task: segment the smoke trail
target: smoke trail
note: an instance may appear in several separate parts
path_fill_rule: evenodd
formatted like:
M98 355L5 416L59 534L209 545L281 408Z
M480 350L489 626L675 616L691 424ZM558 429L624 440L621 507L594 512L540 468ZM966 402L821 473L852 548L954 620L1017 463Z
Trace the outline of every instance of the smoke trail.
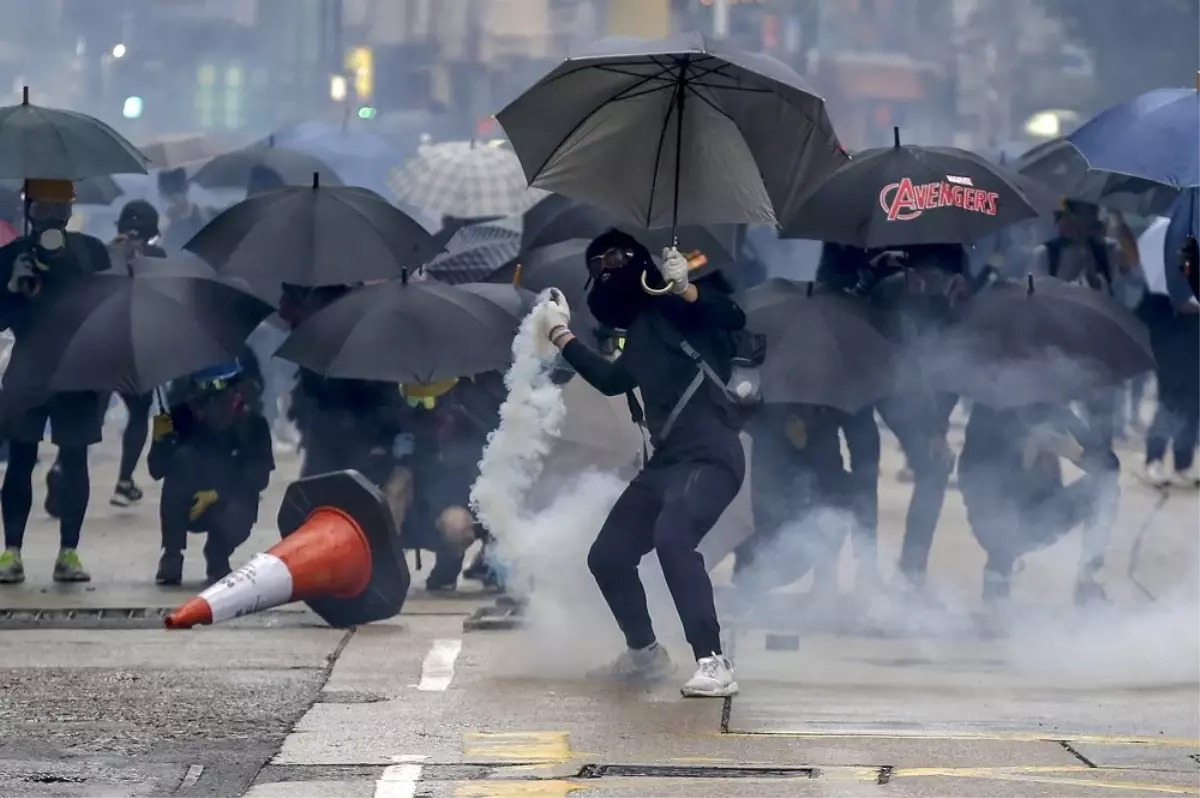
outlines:
M550 380L546 359L539 339L540 317L549 299L543 294L535 307L525 318L513 342L513 363L504 379L508 394L500 410L500 426L490 434L480 464L480 472L471 490L470 505L478 520L507 548L516 547L523 532L524 505L531 489L541 475L545 459L560 429L565 413L562 390ZM509 585L522 593L519 585Z

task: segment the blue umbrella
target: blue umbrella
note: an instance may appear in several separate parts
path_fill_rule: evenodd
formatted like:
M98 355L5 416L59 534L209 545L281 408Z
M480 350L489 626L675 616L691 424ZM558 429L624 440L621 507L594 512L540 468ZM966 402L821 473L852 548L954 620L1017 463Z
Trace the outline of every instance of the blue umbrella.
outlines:
M1147 179L1176 187L1192 187L1200 185L1200 92L1194 89L1158 89L1106 110L1073 133L1067 138L1082 154L1091 168Z

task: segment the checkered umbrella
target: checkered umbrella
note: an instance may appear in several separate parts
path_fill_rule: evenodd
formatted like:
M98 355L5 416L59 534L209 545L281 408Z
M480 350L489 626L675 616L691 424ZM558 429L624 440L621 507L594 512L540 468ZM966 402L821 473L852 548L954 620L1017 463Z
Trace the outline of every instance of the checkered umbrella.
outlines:
M507 149L474 142L446 142L420 148L413 159L390 174L388 180L399 201L457 218L474 218L520 214L534 205L547 192L529 188L520 163L514 153Z
M445 252L435 258L423 268L425 272L431 278L447 284L458 284L483 281L518 255L521 241L521 221L519 217L509 217L464 227L455 233L447 243Z

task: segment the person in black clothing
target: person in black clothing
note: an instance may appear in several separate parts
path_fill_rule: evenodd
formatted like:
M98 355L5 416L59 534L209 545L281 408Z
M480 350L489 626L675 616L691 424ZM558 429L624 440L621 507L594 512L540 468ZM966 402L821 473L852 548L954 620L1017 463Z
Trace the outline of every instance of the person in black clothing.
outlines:
M1084 525L1083 543L1075 587L1077 604L1106 599L1104 591L1095 578L1101 568L1119 500L1118 476L1120 464L1102 430L1092 428L1068 409L1047 404L1002 411L977 404L973 407L958 468L959 483L973 534L987 554L984 576L984 600L992 604L1008 599L1013 575L1022 556L1056 542L1078 525ZM1069 485L1063 485L1060 458L1067 458L1084 471L1084 475Z
M612 229L591 241L585 253L593 281L586 301L596 320L626 333L623 353L613 362L593 351L569 331L570 312L560 292L554 292L554 301L542 306L542 331L583 379L606 395L615 396L641 389L645 420L655 452L617 501L589 553L588 564L624 636L628 649L599 676L638 681L666 678L674 671L666 651L658 645L637 571L641 558L655 550L699 668L682 689L686 696L729 696L738 691L731 664L723 655L711 581L697 546L740 490L745 471L744 452L739 438L740 412L714 380L696 376L704 373L684 349L691 349L721 381L730 379L737 350L737 334L745 328L745 314L729 296L728 286L718 274L691 283L688 262L677 250L665 250L661 266L656 266L646 248L626 233ZM673 285L672 294L652 298L640 287L643 274L659 286Z
M1158 407L1146 437L1145 464L1145 480L1154 487L1165 488L1174 483L1181 487L1190 488L1200 487L1200 472L1194 466L1196 444L1200 435L1200 370L1196 367L1200 358L1200 316L1193 302L1176 308L1168 296L1151 293L1143 302L1138 314L1147 325L1155 358L1158 389ZM1173 452L1174 480L1166 468L1165 460L1168 448Z
M236 362L204 370L173 387L169 413L154 418L154 439L147 462L152 477L163 482L160 504L162 551L156 577L157 584L174 585L180 584L188 532L208 532L204 550L207 578L210 584L231 573L230 558L236 548L247 540L257 519L261 492L267 487L274 463L269 427L261 414L250 410L244 403L239 386L241 367Z
M160 171L157 180L158 191L165 208L165 213L167 220L166 230L162 237L162 246L168 253L177 254L182 251L184 246L212 219L213 213L193 203L189 196L189 184L186 171L181 167Z
M74 582L90 580L76 552L89 497L87 447L100 440L106 395L92 392L57 393L11 414L4 420L10 445L9 463L0 492L0 504L5 530L5 551L0 557L0 583L16 583L24 580L24 569L20 554L33 497L32 474L37 462L38 446L50 421L53 444L58 446L61 465L60 550L54 569L54 580ZM12 330L19 348L23 336L43 311L46 302L75 280L111 268L105 244L93 237L65 230L72 213L74 187L69 181L31 180L26 182L31 232L0 248L0 324Z
M852 415L832 408L795 404L770 404L763 407L746 426L753 439L751 499L756 531L735 550L734 585L762 592L802 579L810 569L814 571L813 596L826 603L838 595L837 561L846 532L862 526L868 533L852 531L863 586L873 585L877 573L873 518L867 515L873 499L877 505L879 437L872 410ZM845 433L851 456L851 470L845 470L839 433ZM824 510L840 511L854 518L850 526L840 519L818 515Z

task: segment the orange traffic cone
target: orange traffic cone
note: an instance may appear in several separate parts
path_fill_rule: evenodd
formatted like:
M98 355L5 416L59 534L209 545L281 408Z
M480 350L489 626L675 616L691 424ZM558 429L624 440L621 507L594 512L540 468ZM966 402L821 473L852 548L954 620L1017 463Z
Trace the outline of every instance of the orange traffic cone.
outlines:
M283 540L178 608L165 619L167 629L185 629L200 625L217 623L295 601L305 601L332 626L353 626L397 614L407 593L409 578L390 511L380 493L358 473L346 471L300 480L289 487L278 519Z

